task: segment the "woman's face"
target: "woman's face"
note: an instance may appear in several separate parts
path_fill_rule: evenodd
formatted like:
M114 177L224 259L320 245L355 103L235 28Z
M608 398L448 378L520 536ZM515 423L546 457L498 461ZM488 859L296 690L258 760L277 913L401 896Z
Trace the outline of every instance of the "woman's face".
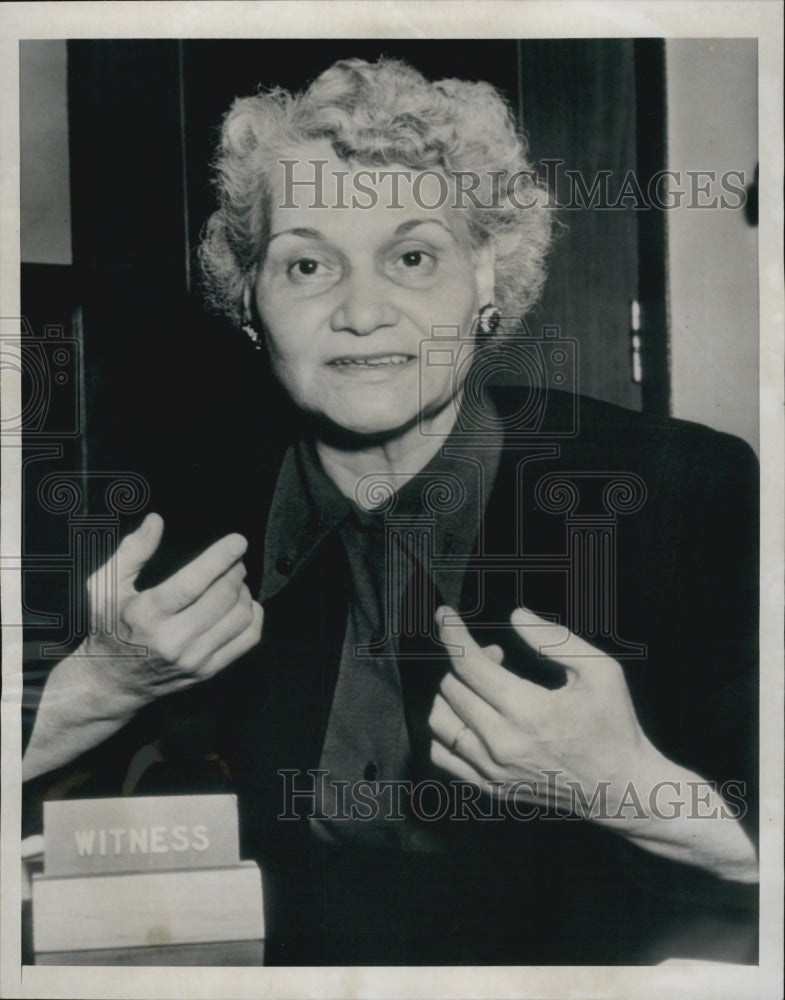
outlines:
M407 171L403 166L371 169L338 160L328 143L316 142L302 146L273 183L270 237L265 257L245 303L250 306L251 295L262 323L273 370L299 408L357 435L392 436L441 412L460 389L451 363L420 365L420 344L432 338L435 326L455 344L458 339L467 344L479 308L493 297L492 251L471 252L465 223L444 195L446 187L433 176L423 176L419 186L412 183L417 173L401 174L396 193L390 177L380 178L380 170ZM321 176L321 191L313 187L316 175ZM313 160L328 161L322 166L314 166Z

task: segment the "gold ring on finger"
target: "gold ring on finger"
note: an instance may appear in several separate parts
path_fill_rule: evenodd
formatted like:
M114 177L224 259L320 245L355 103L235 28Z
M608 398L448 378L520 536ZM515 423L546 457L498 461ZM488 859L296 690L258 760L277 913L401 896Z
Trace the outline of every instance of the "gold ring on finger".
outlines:
M459 748L461 740L470 727L464 723L457 732L451 744L450 750L452 754L456 754Z

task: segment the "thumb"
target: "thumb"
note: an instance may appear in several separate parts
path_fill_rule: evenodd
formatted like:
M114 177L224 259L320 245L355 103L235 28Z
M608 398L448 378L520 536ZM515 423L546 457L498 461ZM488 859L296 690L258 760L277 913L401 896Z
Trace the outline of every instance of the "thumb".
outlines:
M141 569L149 560L158 548L163 534L164 526L163 518L156 513L149 513L138 529L126 535L118 547L114 557L116 565L118 584L121 588L125 585L132 585Z
M439 639L449 652L455 652L462 656L469 650L476 652L481 649L470 633L467 627L456 611L448 606L442 606L436 610L435 615Z

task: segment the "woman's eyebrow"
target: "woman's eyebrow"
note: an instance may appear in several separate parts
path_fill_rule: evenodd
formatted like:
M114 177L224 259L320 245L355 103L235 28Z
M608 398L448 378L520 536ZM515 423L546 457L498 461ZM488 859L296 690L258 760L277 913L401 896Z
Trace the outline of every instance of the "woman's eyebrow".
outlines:
M395 230L392 236L397 237L405 234L417 227L423 225L434 224L438 225L454 238L453 230L443 222L435 218L426 218L424 219L412 219L402 222ZM310 227L295 227L279 231L271 235L268 242L280 236L287 235L308 239L327 241L327 237L320 231Z
M451 237L455 235L450 227L442 221L436 218L418 218L405 221L397 227L393 235L396 236L402 235L421 225L434 224L438 225L446 231Z
M295 227L289 229L283 230L275 233L270 236L268 242L270 242L278 236L287 235L291 235L308 239L316 239L326 241L326 237L318 230L308 227Z

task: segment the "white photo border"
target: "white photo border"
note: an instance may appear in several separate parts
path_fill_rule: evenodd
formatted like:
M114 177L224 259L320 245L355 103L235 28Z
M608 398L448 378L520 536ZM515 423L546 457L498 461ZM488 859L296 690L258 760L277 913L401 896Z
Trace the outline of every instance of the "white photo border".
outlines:
M0 6L0 150L0 296L2 316L19 316L19 139L18 40L42 38L194 38L303 37L342 38L751 37L757 38L759 55L760 213L760 401L762 492L762 692L761 955L758 967L688 963L654 967L371 968L258 969L194 968L58 968L20 967L21 629L3 629L1 862L3 880L0 996L7 997L161 997L595 997L646 998L672 995L734 1000L780 996L782 963L783 667L781 618L783 602L783 259L782 252L783 106L782 9L778 0L715 3L708 0L464 0L380 2L314 0L213 3L207 2L9 3ZM6 446L2 454L2 513L0 541L5 559L20 551L20 451ZM2 570L2 621L18 621L21 604L19 574ZM2 371L2 403L5 413L19 413L20 386L15 372Z

